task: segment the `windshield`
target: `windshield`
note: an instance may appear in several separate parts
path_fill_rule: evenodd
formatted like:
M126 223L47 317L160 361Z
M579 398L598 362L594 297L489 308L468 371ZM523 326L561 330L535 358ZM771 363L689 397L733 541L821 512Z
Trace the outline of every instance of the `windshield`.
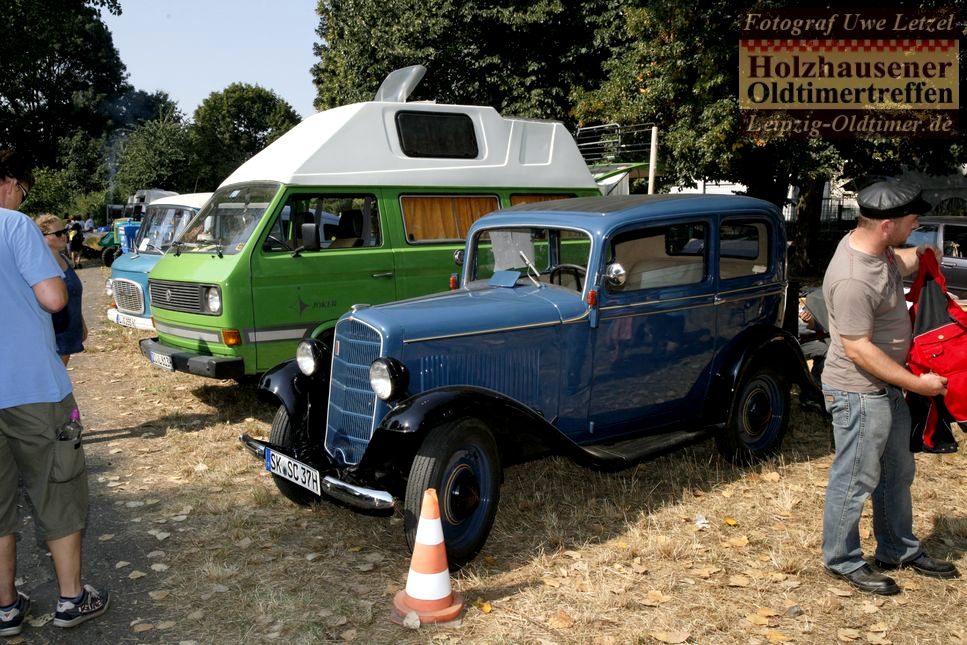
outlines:
M476 235L472 243L469 283L489 280L497 271L517 271L526 281L528 273L539 282L558 285L580 292L585 281L591 248L591 238L586 232L567 229L522 227L483 230Z
M235 254L241 251L251 236L279 188L278 184L259 184L253 185L228 187L218 190L189 224L178 241L177 247L179 253L203 253L223 255Z
M135 241L135 247L140 253L159 254L164 252L172 242L182 233L193 216L197 213L199 209L182 206L152 205L147 208Z

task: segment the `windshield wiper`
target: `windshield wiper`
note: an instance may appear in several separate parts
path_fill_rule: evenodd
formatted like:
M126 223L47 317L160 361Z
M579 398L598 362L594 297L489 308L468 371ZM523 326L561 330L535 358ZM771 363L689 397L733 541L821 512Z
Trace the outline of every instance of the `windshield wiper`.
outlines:
M176 257L181 254L181 250L183 246L183 242L179 241L174 241L170 244L169 249L174 249L174 254Z
M215 242L214 246L215 248L214 249L219 258L223 258L223 248L224 248L221 242Z
M527 276L535 286L540 287L541 283L533 276L538 276L539 278L540 273L532 263L523 251L519 251L519 254L525 263L528 269ZM531 271L533 271L534 275L531 275Z

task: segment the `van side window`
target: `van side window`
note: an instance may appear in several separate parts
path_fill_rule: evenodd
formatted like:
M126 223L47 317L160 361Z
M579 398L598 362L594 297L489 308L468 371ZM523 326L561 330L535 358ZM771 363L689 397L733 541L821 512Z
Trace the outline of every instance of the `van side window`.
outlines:
M454 242L458 243L463 241L471 225L483 215L498 209L499 203L497 196L480 195L476 196L441 196L433 195L415 196L407 195L400 198L401 208L406 236L408 243Z
M768 272L770 268L769 239L769 232L766 222L727 220L722 223L719 246L719 274L721 279L726 280L757 275Z
M264 252L289 252L303 245L302 228L303 223L318 223L321 247L327 249L381 246L381 237L376 196L363 194L297 194L290 197L270 229L262 246Z
M612 261L621 264L627 273L624 285L608 287L613 291L628 291L693 284L703 282L706 276L706 253L707 225L701 221L646 228L619 235L613 240Z
M577 195L572 194L512 194L510 198L510 202L512 206L523 204L550 201L572 198Z

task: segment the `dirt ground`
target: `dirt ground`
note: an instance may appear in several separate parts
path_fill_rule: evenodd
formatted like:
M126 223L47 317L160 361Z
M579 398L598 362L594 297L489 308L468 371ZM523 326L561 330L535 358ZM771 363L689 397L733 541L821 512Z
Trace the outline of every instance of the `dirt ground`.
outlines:
M136 349L140 334L105 322L104 269L92 266L81 269L90 335L87 352L72 359L70 371L85 425L92 509L84 544L85 580L115 594L108 614L66 633L42 622L52 612L56 593L49 559L25 518L18 558L20 586L33 597L32 623L14 643L320 643L764 643L967 643L964 580L932 581L904 571L896 575L905 592L887 599L858 593L824 574L819 558L822 503L831 454L828 424L823 416L794 407L791 433L779 458L744 470L725 463L708 442L614 474L596 473L556 458L507 469L495 528L480 557L451 580L468 604L460 623L412 630L388 621L393 594L405 584L409 563L400 517L365 516L328 504L302 509L284 500L258 462L236 440L241 432L267 437L274 408L257 400L254 384L209 380L152 369ZM958 455L919 455L915 497L915 527L929 552L967 567L967 509L965 457ZM873 551L869 514L861 525L865 550Z

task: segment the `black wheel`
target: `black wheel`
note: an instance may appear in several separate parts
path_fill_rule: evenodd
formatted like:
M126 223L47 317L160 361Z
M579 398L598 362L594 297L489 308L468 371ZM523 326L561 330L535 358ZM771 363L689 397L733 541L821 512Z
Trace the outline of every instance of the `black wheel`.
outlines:
M739 388L733 406L733 413L724 430L716 435L717 448L726 458L738 464L747 464L764 459L778 452L787 429L789 420L790 394L789 384L771 367L753 366Z
M553 284L558 284L563 286L563 282L561 278L563 274L567 274L572 275L577 285L577 290L580 291L583 289L583 280L586 275L586 269L580 265L570 264L559 264L552 269L549 276L549 281Z
M101 256L102 262L105 267L111 267L118 254L117 251L120 250L116 247L109 247L102 250Z
M284 406L280 406L272 422L269 442L289 450L290 455L293 444L294 436L289 416ZM321 498L310 491L283 478L273 474L272 477L279 491L290 500L297 504L305 506L318 502Z
M472 560L484 545L494 522L499 499L501 472L499 454L495 440L486 425L476 419L465 419L433 429L426 437L414 458L406 488L404 512L404 528L408 546L413 549L424 491L428 488L435 488L438 494L441 520L450 570L457 570Z

